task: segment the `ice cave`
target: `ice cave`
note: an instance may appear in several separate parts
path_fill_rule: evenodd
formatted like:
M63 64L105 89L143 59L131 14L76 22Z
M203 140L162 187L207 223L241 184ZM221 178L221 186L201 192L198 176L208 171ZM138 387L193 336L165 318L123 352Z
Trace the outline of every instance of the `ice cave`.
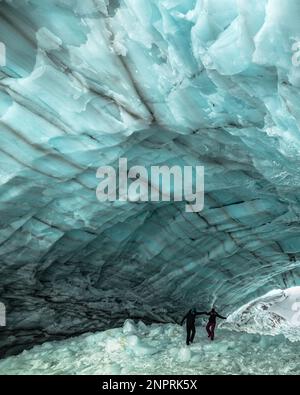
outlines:
M300 374L300 7L298 0L0 0L0 374ZM129 167L204 166L204 205L202 210L187 212L185 199L154 201L136 198L101 201L97 198L97 169L103 166L117 167L120 158L126 158ZM228 319L218 321L215 340L211 342L205 331L206 317L198 317L195 341L189 347L185 343L185 327L180 326L181 319L191 307L204 312L214 307Z

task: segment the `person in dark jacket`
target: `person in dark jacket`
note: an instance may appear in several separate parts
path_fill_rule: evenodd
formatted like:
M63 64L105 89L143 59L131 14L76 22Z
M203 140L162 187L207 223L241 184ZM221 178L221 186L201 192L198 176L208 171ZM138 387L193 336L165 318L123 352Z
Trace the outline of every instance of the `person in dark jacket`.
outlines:
M188 345L193 342L196 333L195 322L196 316L206 314L205 312L197 312L195 308L194 308L190 310L189 311L184 317L181 322L181 324L182 326L185 320L186 322L186 331L187 335L186 340L186 344Z
M213 307L212 310L209 312L205 312L205 314L209 316L209 320L206 326L207 334L208 332L208 336L213 342L215 333L214 334L216 323L216 318L226 319L226 317L224 317L217 313L215 309Z

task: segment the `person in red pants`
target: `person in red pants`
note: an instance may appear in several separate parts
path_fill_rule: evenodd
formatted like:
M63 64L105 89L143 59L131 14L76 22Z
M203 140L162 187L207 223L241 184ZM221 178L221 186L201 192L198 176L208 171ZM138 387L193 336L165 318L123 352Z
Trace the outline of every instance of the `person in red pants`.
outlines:
M209 320L206 326L207 334L208 332L208 336L213 342L215 333L214 335L214 333L216 324L216 318L226 319L226 317L224 317L217 313L215 309L213 307L212 310L209 312L204 313L209 316Z

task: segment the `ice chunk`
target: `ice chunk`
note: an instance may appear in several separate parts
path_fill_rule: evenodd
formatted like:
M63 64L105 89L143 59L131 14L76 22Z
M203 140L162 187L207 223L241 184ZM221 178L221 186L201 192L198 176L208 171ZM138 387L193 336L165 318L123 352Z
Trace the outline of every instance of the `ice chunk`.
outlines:
M139 332L145 334L149 332L149 328L148 327L143 321L139 321L138 324L138 328Z
M134 321L130 320L126 320L123 326L123 333L125 334L136 333L136 329Z
M116 352L121 350L122 346L119 340L120 339L114 338L113 339L109 339L107 340L105 345L105 349L107 353L111 353Z
M188 362L191 358L191 349L188 347L181 347L178 353L178 360L181 362Z
M137 356L150 355L154 354L158 352L158 348L157 347L153 347L149 345L144 341L140 341L142 340L137 336L135 335L131 335L127 337L127 343L129 347L129 351L130 351L135 355Z
M138 336L134 335L131 335L127 337L127 342L129 346L133 348L137 346L140 342L140 340Z

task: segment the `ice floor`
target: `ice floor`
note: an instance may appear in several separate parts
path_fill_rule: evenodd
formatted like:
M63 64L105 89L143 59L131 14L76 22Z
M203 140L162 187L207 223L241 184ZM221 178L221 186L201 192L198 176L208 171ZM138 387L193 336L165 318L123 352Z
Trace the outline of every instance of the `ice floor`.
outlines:
M114 329L94 334L87 334L60 342L50 342L34 348L19 355L0 361L0 374L150 374L300 374L300 342L292 343L281 336L266 336L254 335L218 329L215 341L211 342L206 336L204 327L198 327L195 342L192 346L186 347L184 343L185 335L183 327L171 324L146 326L141 322L135 326L131 321L127 321L122 328Z

